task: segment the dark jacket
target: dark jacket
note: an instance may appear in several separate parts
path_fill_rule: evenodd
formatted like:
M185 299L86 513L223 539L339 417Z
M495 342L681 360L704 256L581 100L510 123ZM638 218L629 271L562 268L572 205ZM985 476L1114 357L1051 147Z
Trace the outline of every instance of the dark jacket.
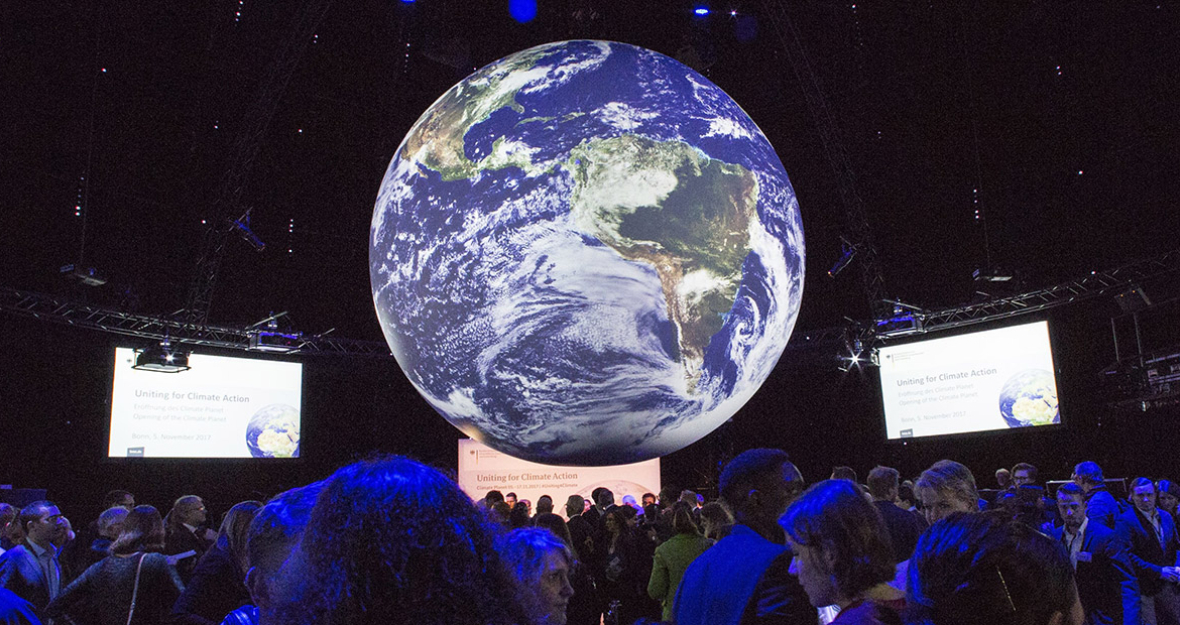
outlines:
M181 525L178 529L168 531L166 538L164 554L169 555L176 555L191 551L195 552L195 556L180 560L175 565L182 581L187 584L190 579L198 561L211 546L210 542L188 530L185 526ZM198 532L203 531L198 527Z
M892 502L882 500L873 502L880 512L888 531L895 555L895 563L909 559L915 548L919 537L923 530L922 524L914 514L900 508Z
M39 613L50 603L49 588L49 580L47 580L33 549L26 541L0 555L0 587L6 588L31 604Z
M46 609L46 616L54 618L64 615L72 616L74 621L98 625L126 625L133 594L136 598L133 625L165 623L177 597L184 588L166 556L156 553L143 554L142 568L139 572L139 583L137 593L135 587L140 555L124 557L111 556L89 568L63 591Z
M1087 495L1087 507L1086 516L1090 519L1101 523L1109 528L1113 529L1117 518L1127 510L1118 503L1104 485L1093 487Z
M747 526L736 524L730 534L693 561L682 579L674 604L674 622L680 625L734 625L767 621L815 625L819 617L796 578L789 573L792 556L789 547L769 541Z
M244 573L228 551L215 546L205 553L196 566L189 582L173 607L172 611L174 623L182 625L217 625L231 612L244 605L253 603L244 582Z
M1133 507L1119 518L1126 525L1130 540L1129 560L1138 579L1142 595L1154 596L1164 589L1166 583L1161 576L1161 569L1166 566L1175 566L1180 545L1177 538L1176 527L1172 516L1164 510L1158 510L1163 538L1162 546L1150 519Z
M1075 573L1075 578L1087 625L1139 625L1139 587L1129 559L1130 541L1128 527L1120 522L1113 531L1100 523L1089 521L1083 536ZM1061 543L1064 527L1055 527L1050 535Z

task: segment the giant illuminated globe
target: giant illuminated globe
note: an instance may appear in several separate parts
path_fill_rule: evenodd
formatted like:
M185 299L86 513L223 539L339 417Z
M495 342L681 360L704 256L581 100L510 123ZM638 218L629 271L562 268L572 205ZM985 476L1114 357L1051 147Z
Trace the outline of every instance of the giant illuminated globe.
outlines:
M1015 374L1006 381L1001 390L999 401L1000 413L1009 427L1023 427L1056 424L1060 422L1059 405L1055 380L1051 371L1039 369L1030 369Z
M673 452L705 436L732 416L767 379L787 343L799 310L804 277L804 242L797 201L788 177L767 138L730 97L704 77L669 57L630 45L600 41L572 41L544 45L516 53L477 71L442 95L414 124L387 167L371 223L370 270L375 307L387 341L408 379L431 405L462 432L509 455L547 464L600 465L639 461Z

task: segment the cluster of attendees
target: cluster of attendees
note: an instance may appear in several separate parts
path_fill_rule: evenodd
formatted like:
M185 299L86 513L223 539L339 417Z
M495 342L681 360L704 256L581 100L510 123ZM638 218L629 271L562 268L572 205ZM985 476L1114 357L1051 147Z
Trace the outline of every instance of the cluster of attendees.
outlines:
M836 467L830 478L810 486L781 449L743 451L723 468L718 484L719 500L707 503L697 493L669 488L618 503L607 488L569 497L560 516L547 495L532 503L493 491L475 503L444 473L404 457L385 457L347 465L325 480L231 508L213 533L203 501L195 496L180 497L165 516L123 490L109 493L97 521L77 533L52 501L37 501L18 510L0 503L0 623L140 624L387 624L530 625L667 623L698 625L753 623L1076 625L1081 623L1180 624L1180 541L1174 520L1176 493L1171 483L1140 478L1131 482L1125 502L1113 497L1097 464L1083 461L1049 499L1031 464L996 473L1000 489L981 492L969 468L949 460L938 461L911 483L890 467L874 467L863 486L849 467Z

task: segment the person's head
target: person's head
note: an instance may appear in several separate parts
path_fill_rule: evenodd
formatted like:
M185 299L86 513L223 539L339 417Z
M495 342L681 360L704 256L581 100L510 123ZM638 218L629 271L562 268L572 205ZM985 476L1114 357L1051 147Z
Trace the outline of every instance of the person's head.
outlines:
M995 480L999 489L1005 489L1012 485L1012 480L1010 471L1005 468L1001 468L995 471Z
M615 502L614 493L610 490L605 488L596 489L594 496L595 502L600 509L604 509L614 504Z
M535 511L537 515L549 513L553 513L554 505L552 497L543 494L537 501Z
M638 515L636 510L629 506L617 506L608 511L604 518L604 526L610 534L625 534L638 525L637 519Z
M566 543L546 529L536 528L516 529L504 536L497 542L501 557L514 574L522 590L521 594L536 622L551 625L564 625L566 621L566 608L574 592L569 580L569 573L573 563L573 557Z
M485 497L485 501L489 508L497 502L501 502L505 500L505 498L502 492L498 490L491 490L486 493Z
M129 512L127 508L120 506L115 506L109 508L100 514L97 523L97 529L99 536L113 540L118 537L122 530L123 523Z
M492 522L505 527L510 525L513 508L505 501L499 501L491 505L487 511L487 517Z
M866 500L856 483L842 479L832 479L813 485L792 503L780 521L787 534L788 542L795 554L789 571L799 579L813 606L819 607L836 604L842 606L859 597L867 590L894 578L895 560L887 529L878 510Z
M641 501L642 507L647 508L647 506L656 504L656 498L655 494L648 492L650 493L644 493L641 497Z
M1168 512L1174 516L1176 514L1178 503L1180 503L1180 487L1175 483L1166 479L1162 479L1157 482L1157 502L1159 507Z
M509 514L509 526L514 529L526 527L530 524L531 517L528 504L526 500L519 500L513 507ZM507 505L507 501L503 502Z
M194 495L186 495L177 499L168 515L170 524L174 530L179 528L179 523L193 526L199 526L207 520L207 510L201 497Z
M922 503L927 520L931 524L955 512L977 512L979 508L979 499L975 480L970 470L962 464L949 460L940 460L922 473L915 485L915 494Z
M247 563L246 585L265 622L272 622L270 615L278 595L277 584L282 567L299 541L324 483L317 482L310 485L290 490L275 496L256 513L249 526L246 543Z
M221 524L215 544L216 548L228 554L238 566L240 575L245 576L248 567L246 544L249 528L254 517L264 505L261 501L246 501L235 505L226 514Z
M102 501L102 509L106 510L116 506L124 508L129 511L135 507L135 498L131 492L124 490L112 490L105 494Z
M693 507L684 502L677 502L673 508L673 528L677 534L691 534L695 535L700 533L698 528L694 520L692 511Z
M673 505L678 500L680 491L677 487L669 484L660 489L659 498L659 503L662 507L667 508Z
M1022 462L1013 466L1011 473L1012 485L1018 487L1026 485L1035 485L1039 483L1038 470L1034 465Z
M1023 523L1010 521L989 513L973 514L956 513L934 524L921 536L909 566L905 622L912 625L1081 625L1083 616L1073 578L1073 569L1066 553L1056 542Z
M896 501L898 497L899 485L899 471L893 468L881 466L877 466L869 472L867 479L867 484L870 494L874 500L889 501Z
M898 486L898 492L897 501L908 509L916 507L918 502L915 494L914 493L912 484L909 484L904 482Z
M704 505L700 511L702 531L705 536L711 538L718 538L721 531L735 522L733 516L727 507L722 502L714 501Z
M854 483L858 483L858 477L856 472L852 467L846 466L834 466L829 479L837 479L850 481Z
M9 526L14 523L18 514L17 508L7 503L0 503L0 538L8 537Z
M513 492L510 492L504 495L504 501L510 505L514 507L518 502L517 494Z
M67 517L62 516L53 535L50 540L51 544L60 549L64 548L66 544L75 539L76 535L72 528L71 523Z
M1137 510L1146 514L1150 514L1154 512L1156 508L1157 495L1155 484L1148 478L1140 477L1131 482L1128 500L1134 505Z
M527 619L513 591L514 583L495 550L493 532L463 491L441 472L405 457L385 457L346 465L329 477L315 504L302 537L284 569L271 619L261 623L347 623L361 625L395 622L418 623L517 623Z
M1086 461L1076 465L1072 477L1072 481L1080 486L1087 495L1094 488L1103 485L1105 479L1101 467L1096 463L1092 461Z
M585 501L582 496L575 494L569 496L565 505L566 516L570 518L582 514L585 508Z
M550 531L559 538L570 548L574 558L577 559L578 555L572 543L572 537L564 520L559 515L551 513L542 513L534 516L534 526L539 528L546 529Z
M24 537L42 547L48 546L59 532L59 527L63 522L63 517L57 506L53 502L43 500L34 502L24 507L21 511L17 520L23 531Z
M738 455L725 466L719 478L719 488L722 499L728 504L738 523L760 525L775 525L790 503L803 489L803 479L797 468L790 462L786 452L778 449L761 448L748 450Z
M697 495L695 491L685 489L681 491L678 502L682 502L694 508L697 506Z
M1085 519L1087 502L1084 493L1079 486L1073 483L1065 483L1058 488L1056 493L1057 509L1064 526L1072 533L1076 533Z
M110 547L110 554L115 555L124 555L140 552L159 552L164 549L165 541L165 530L163 521L157 509L149 505L139 505L129 512L123 521L121 532Z

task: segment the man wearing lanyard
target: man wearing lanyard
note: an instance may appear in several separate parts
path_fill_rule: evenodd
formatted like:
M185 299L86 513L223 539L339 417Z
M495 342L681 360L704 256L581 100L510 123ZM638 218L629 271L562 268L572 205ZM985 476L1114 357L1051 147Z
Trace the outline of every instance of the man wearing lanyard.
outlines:
M51 541L59 532L63 517L56 505L47 501L37 501L23 508L18 519L27 533L22 543L0 556L0 587L6 588L27 601L40 613L60 591L60 570L57 557L57 549Z
M1052 530L1051 535L1061 543L1075 569L1075 579L1087 624L1140 625L1140 591L1128 559L1129 541L1126 525L1117 525L1113 531L1101 523L1087 518L1085 493L1076 484L1066 483L1057 490L1056 503L1063 525Z
M1142 622L1151 625L1180 625L1180 611L1176 608L1177 596L1173 584L1180 581L1180 570L1175 566L1179 547L1174 520L1168 512L1156 509L1156 492L1154 482L1145 478L1138 478L1132 482L1130 498L1134 508L1120 516L1120 521L1128 526L1131 540L1130 561L1138 579L1141 594Z

